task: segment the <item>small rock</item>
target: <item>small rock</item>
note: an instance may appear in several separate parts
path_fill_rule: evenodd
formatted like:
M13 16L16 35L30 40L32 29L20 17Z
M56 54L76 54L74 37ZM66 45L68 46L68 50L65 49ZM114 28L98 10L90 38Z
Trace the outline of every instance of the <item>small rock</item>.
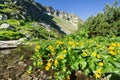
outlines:
M0 27L1 28L6 28L6 29L10 28L10 25L6 23L3 23Z
M76 80L88 80L88 77L84 75L84 73L83 72L79 70L79 72L78 70L75 74L76 78Z
M0 13L0 19L1 21L3 17Z
M22 42L28 39L26 38L20 38L19 41Z
M28 65L23 62L18 62L18 65L26 67Z
M30 75L23 74L21 78L21 79L18 80L32 80L32 77L28 76Z

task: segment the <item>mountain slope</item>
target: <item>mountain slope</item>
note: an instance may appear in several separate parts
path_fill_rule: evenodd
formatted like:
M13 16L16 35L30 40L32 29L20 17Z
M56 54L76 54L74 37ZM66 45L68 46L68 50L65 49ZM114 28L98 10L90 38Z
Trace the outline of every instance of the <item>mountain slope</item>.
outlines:
M14 39L18 39L22 37L36 38L40 38L49 39L47 38L51 37L53 38L62 36L64 34L69 34L76 31L77 30L79 25L82 24L82 20L78 17L72 14L69 14L61 11L55 10L51 7L45 6L40 5L42 4L37 3L32 0L1 0L0 3L0 36L4 39ZM7 35L5 36L4 34L8 34L9 32L9 38ZM16 35L18 36L15 38L14 37Z

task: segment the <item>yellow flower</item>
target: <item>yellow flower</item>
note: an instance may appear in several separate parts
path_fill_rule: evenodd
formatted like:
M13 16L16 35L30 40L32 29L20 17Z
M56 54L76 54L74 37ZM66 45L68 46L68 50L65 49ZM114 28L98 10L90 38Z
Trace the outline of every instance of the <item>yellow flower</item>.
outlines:
M84 43L80 43L80 46L84 46Z
M115 35L114 33L112 36L113 38L117 36Z
M47 71L50 69L47 65L45 68L46 72Z
M42 62L40 61L39 60L38 65L42 65Z
M81 53L84 54L82 55L86 57L87 55L87 53L86 52Z
M62 55L59 56L60 59L64 59L64 56Z
M99 66L103 66L104 65L103 62L99 62Z
M56 40L56 43L58 46L64 44L64 42L58 40L57 42Z
M96 73L95 76L96 78L100 78L102 76L100 74Z
M50 67L51 67L52 64L51 63L47 63L47 66Z
M73 41L69 41L68 43L69 45L73 45L75 43Z
M97 54L97 58L101 58L100 54Z
M63 54L64 53L68 52L65 50L67 49L63 50Z
M70 76L69 74L66 78L66 80L70 80Z
M113 46L109 46L108 50L109 49L110 50L114 50L114 47Z
M35 51L39 51L40 47L40 45L38 45L35 47Z
M41 58L41 55L38 54L37 57L40 58Z
M101 69L97 69L96 72L96 73L101 74Z
M31 74L33 72L31 70L27 70L27 74Z
M92 52L92 54L95 58L97 54L94 52Z
M48 63L52 62L52 59L50 59L49 58Z
M50 54L47 55L50 56Z
M58 65L58 61L56 59L54 62L55 67L56 66Z
M115 47L116 45L116 43L111 43L111 46Z
M118 53L120 53L120 50L115 51Z
M113 51L108 52L112 55L115 55L115 52Z
M57 53L53 51L51 54L54 55Z
M120 43L119 42L117 46L120 47Z
M48 47L51 52L54 52L55 50L53 46L51 45L48 46Z
M36 48L39 49L40 49L40 45L37 45Z

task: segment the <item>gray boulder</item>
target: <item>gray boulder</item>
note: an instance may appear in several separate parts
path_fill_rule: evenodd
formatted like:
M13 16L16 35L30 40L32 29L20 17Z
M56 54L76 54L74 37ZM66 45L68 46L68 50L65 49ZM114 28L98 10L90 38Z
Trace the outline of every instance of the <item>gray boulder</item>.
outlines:
M16 30L9 25L10 24L4 23L0 25L0 29L7 29L15 31Z
M0 13L0 19L1 21L3 17Z
M10 27L10 25L6 23L2 23L4 24L1 24L0 28L2 28L9 29Z
M0 20L1 20L5 21L9 18L5 15L0 14Z

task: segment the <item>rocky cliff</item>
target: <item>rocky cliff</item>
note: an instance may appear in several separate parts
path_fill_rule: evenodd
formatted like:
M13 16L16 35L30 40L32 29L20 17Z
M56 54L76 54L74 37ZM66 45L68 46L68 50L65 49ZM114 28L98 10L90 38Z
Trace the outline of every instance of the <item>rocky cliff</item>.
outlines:
M19 32L20 36L18 37L28 36L33 37L43 37L45 38L49 36L53 36L55 37L59 35L60 33L60 35L64 34L68 34L77 30L79 25L82 24L82 20L77 16L73 14L69 14L65 12L57 10L55 10L51 7L47 6L43 6L39 3L35 2L32 0L0 0L0 30L3 31L3 29L8 29L9 26L9 31L11 28L13 33ZM1 32L0 35L3 35L4 33L5 32ZM3 24L5 24L8 26L3 26ZM48 33L51 32L51 34ZM3 37L6 38L8 37ZM37 36L36 34L37 32Z

